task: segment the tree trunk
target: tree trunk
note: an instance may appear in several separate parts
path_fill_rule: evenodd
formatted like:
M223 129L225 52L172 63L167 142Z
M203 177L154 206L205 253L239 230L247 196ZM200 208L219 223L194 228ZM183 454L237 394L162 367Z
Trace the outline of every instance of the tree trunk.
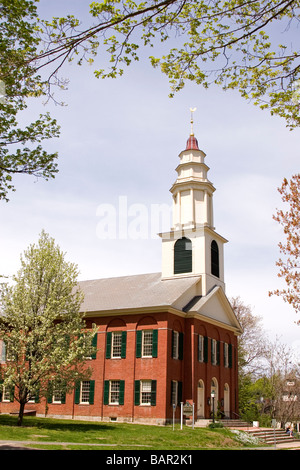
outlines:
M17 424L18 426L22 426L24 413L25 406L25 402L20 402L20 405L18 419Z

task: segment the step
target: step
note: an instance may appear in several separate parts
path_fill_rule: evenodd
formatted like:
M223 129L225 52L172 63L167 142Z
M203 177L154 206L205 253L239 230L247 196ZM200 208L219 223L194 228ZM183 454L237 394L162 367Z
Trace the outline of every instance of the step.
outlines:
M274 429L276 430L269 428L260 428L255 430L251 429L247 430L248 433L257 438L267 443L282 442L290 442L299 441L299 439L298 439L293 436L288 435L284 430L278 429Z
M223 419L219 421L223 424L224 427L240 428L242 427L247 428L252 426L249 422L238 419Z

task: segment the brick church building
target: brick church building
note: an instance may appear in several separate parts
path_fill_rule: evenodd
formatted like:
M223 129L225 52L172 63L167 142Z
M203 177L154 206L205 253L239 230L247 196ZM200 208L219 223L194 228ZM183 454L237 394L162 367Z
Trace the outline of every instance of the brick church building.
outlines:
M52 417L113 421L143 422L162 424L172 421L174 408L176 420L180 420L180 403L194 403L195 419L210 419L213 408L224 417L236 418L238 413L238 384L237 337L241 332L241 328L225 294L223 246L228 241L215 231L213 219L213 195L215 188L207 178L208 168L205 162L205 153L200 150L192 129L186 147L179 155L178 176L170 191L173 198L173 226L169 232L160 234L162 242L162 272L158 273L99 279L79 282L85 296L82 311L86 313L87 325L96 323L99 329L95 339L97 354L87 362L93 369L91 380L78 384L73 393L64 396L56 392L46 401L27 403L26 409L35 410L38 416L44 416L47 407L47 416ZM3 392L0 405L0 413L7 413L18 409ZM213 391L216 398L210 399Z

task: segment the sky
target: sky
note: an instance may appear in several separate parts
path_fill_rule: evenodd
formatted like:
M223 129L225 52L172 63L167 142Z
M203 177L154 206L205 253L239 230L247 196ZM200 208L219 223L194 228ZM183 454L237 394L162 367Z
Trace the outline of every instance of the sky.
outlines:
M278 189L284 177L289 178L299 171L299 129L289 132L283 119L275 117L242 99L236 91L225 92L215 86L206 90L194 84L189 84L171 100L168 96L170 90L167 78L143 60L127 68L123 77L113 80L98 80L93 75L93 67L70 64L62 72L70 80L68 90L57 94L67 105L59 107L50 101L46 106L39 101L31 101L22 119L34 119L42 112L49 111L61 126L60 138L45 142L44 147L59 154L59 172L54 180L46 181L23 175L14 178L16 192L9 194L10 202L0 202L1 233L0 256L2 273L10 277L20 268L20 254L31 244L37 242L42 229L51 235L65 253L67 259L78 265L81 280L161 271L161 240L156 233L170 228L171 222L166 215L159 225L156 219L158 207L171 207L172 199L169 191L177 176L175 169L179 162L178 155L185 147L190 131L190 107L197 107L194 117L194 131L200 147L206 154L206 164L210 167L209 178L216 188L214 195L214 220L216 231L228 240L225 249L225 272L226 294L229 298L239 296L245 305L249 305L253 313L261 318L266 335L273 341L277 337L300 355L300 327L295 324L300 318L282 299L275 296L269 297L268 291L284 286L277 276L278 269L275 264L279 256L278 244L283 238L282 228L271 218L282 204ZM90 2L79 0L40 0L41 16L59 16L69 12L82 14L82 8ZM112 230L104 233L103 213L109 209Z

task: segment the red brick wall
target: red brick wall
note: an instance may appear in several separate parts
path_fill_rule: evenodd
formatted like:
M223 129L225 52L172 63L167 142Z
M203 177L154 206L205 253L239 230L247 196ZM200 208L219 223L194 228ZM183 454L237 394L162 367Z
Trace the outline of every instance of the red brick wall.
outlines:
M209 419L210 413L209 401L211 381L213 377L217 380L219 392L218 396L220 403L224 396L224 384L228 383L230 390L230 410L237 413L237 365L234 359L237 345L237 340L233 332L193 318L185 318L165 312L151 314L128 315L90 318L90 322L96 323L99 329L97 345L98 349L97 358L87 361L87 365L93 368L92 380L95 380L94 404L74 404L74 392L66 397L66 404L46 404L44 399L38 404L27 404L25 409L35 409L39 415L44 415L47 407L47 416L84 417L88 419L147 420L154 422L172 419L171 390L171 380L183 383L182 396L183 401L195 401L195 410L197 410L197 391L198 381L202 379L205 386L205 417ZM202 363L198 362L198 334L223 342L231 343L233 347L233 368L224 368L223 363L223 347L220 348L220 365L212 365L210 359L210 341L208 341L208 363ZM136 331L140 329L158 329L158 345L157 358L136 358ZM135 406L134 401L134 382L141 379L157 380L156 406ZM106 333L110 331L122 331L127 330L126 358L106 359ZM104 380L125 380L125 386L124 405L104 405ZM172 330L184 333L184 351L183 359L172 359ZM18 410L18 403L2 403L0 405L0 412L5 413ZM180 407L176 408L176 418L180 419Z

